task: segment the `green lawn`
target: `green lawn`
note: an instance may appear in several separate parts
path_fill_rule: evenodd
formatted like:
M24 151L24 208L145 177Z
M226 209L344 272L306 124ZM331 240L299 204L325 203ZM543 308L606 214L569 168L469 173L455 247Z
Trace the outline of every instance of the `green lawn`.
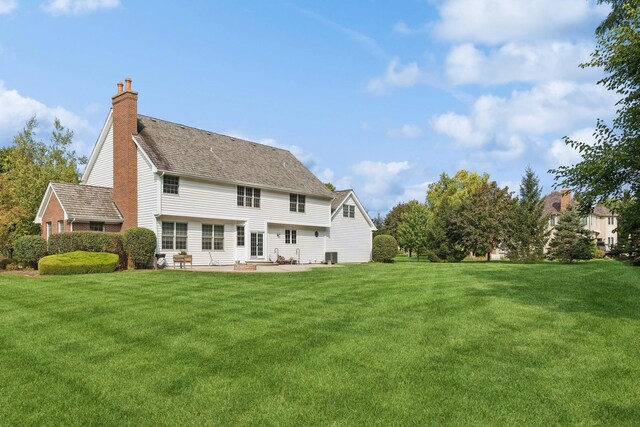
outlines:
M361 265L287 274L217 274L166 271L35 278L0 274L0 425L296 425L402 425L449 424L534 425L567 424L637 425L640 419L640 270L609 260L574 265L490 263Z

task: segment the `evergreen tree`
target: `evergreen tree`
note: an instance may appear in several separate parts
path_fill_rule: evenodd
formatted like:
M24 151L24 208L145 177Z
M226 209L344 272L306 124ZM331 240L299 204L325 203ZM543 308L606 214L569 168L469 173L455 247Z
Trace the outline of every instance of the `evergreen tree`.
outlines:
M384 218L380 215L379 211L376 217L373 217L372 220L373 223L377 229L373 234L374 237L378 235L383 235L388 234L386 231L384 223Z
M572 206L568 206L561 214L551 240L548 254L551 259L557 259L562 261L571 262L575 260L587 260L592 258L595 250L595 243L588 230L583 226L580 212Z
M548 217L544 215L544 201L541 196L542 192L538 178L531 168L527 167L521 182L519 196L517 205L513 208L513 220L512 225L511 236L508 245L510 259L542 259L544 248L549 236L547 229Z

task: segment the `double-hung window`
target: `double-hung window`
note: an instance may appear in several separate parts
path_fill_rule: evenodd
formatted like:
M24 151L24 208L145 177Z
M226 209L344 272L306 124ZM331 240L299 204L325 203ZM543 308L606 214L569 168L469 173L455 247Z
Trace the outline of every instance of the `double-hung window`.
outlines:
M187 230L188 228L187 223L162 222L162 234L161 241L163 250L187 250Z
M57 222L58 226L58 233L63 233L64 231L64 222L65 221L61 220Z
M167 175L163 175L163 193L172 194L178 194L179 186L179 177Z
M297 194L290 194L290 211L293 212L305 213L306 196Z
M350 205L344 204L343 207L343 217L351 218L355 218L355 205Z
M285 244L297 244L297 230L285 230Z
M258 188L249 187L241 186L237 186L237 206L242 206L260 208L261 190Z

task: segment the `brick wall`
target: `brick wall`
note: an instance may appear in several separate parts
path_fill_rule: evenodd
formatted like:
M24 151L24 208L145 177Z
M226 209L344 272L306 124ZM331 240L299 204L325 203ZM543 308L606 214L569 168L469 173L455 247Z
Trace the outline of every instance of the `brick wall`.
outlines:
M46 208L42 218L41 229L41 236L46 239L46 234L47 222L51 222L51 229L53 234L58 232L57 225L58 221L64 220L64 212L60 203L55 194L52 194L48 204ZM65 231L69 231L67 223L65 225Z
M122 231L132 227L137 227L138 222L137 177L137 149L131 135L137 134L137 93L130 90L131 80L127 79L126 91L116 94L112 99L113 107L113 154L114 200L124 217L124 222L122 226Z

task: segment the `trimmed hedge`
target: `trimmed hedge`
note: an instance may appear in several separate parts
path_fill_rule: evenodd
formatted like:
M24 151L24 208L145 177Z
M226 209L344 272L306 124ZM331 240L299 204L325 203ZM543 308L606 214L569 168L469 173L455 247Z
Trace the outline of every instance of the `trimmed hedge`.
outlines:
M389 235L376 235L373 240L373 244L372 259L377 262L392 262L394 258L398 252L398 245L396 240L393 236Z
M148 265L154 255L157 244L156 236L154 232L145 228L138 227L136 228L131 228L125 231L123 240L125 252L130 260L136 265Z
M47 254L47 241L40 236L34 235L30 235L28 236L23 236L17 239L14 245L14 249L13 258L25 267L37 267L39 260Z
M105 252L119 255L119 262L121 266L125 266L126 255L124 250L122 234L116 233L92 232L85 232L78 231L74 232L69 232L53 234L49 237L48 244L48 254L60 254L78 251L93 252Z
M75 251L67 253L47 256L41 259L38 265L38 270L41 275L67 275L97 273L109 273L117 270L119 263L119 258L117 254L100 252Z

